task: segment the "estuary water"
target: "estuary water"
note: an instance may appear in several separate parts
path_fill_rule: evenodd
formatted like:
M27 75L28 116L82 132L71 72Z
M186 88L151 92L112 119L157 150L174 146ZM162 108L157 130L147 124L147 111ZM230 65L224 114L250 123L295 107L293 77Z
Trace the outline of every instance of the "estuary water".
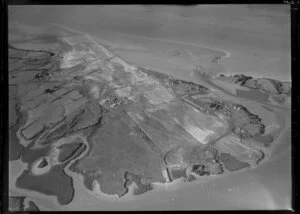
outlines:
M110 6L9 6L9 17L10 25L21 23L38 26L46 26L49 22L59 24L95 36L108 45L110 44L115 51L126 59L138 64L160 69L166 72L183 76L198 64L205 68L209 67L211 61L206 59L210 54L201 47L207 47L213 50L223 50L231 56L222 62L222 68L216 68L218 72L231 73L242 73L257 76L271 76L276 79L291 81L290 62L290 14L288 5L203 5L182 7L176 6L143 6L133 5L123 6L114 5ZM28 32L35 32L32 26Z

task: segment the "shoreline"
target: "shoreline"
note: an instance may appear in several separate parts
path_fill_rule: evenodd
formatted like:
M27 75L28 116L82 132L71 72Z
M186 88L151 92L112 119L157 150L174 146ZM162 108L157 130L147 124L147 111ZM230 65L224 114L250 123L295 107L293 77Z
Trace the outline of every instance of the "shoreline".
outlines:
M19 195L24 196L27 198L29 198L36 203L39 208L43 208L46 210L50 210L53 205L57 206L60 204L58 204L56 196L51 196L40 193L35 191L24 189L23 189L16 187L16 182L17 178L23 174L23 171L28 170L28 168L29 164L27 163L22 162L21 160L16 160L18 161L10 161L9 164L10 173L9 174L10 179L9 180L9 196L12 195ZM15 170L13 166L17 167L16 166L21 169L18 173L13 173L11 172Z
M152 195L156 193L154 192L160 191L164 191L164 192L177 190L177 189L182 187L183 186L188 185L188 182L184 182L183 179L176 179L170 182L163 183L155 182L153 184L154 188L153 190L146 193L141 196L142 195L136 196L131 194L132 192L132 187L134 187L134 185L129 186L128 191L124 196L120 197L112 195L109 195L101 192L99 188L99 183L98 186L99 191L89 191L84 185L84 177L82 174L70 171L69 167L72 163L78 159L83 157L88 151L87 149L86 151L79 156L75 159L74 159L64 167L64 171L72 178L74 182L80 177L80 185L84 187L84 191L85 191L94 197L98 199L113 202L126 202L131 201L135 199L142 199L150 195ZM221 174L223 175L215 176L204 176L203 178L199 178L193 182L193 184L197 183L197 184L205 182L208 182L215 179L223 177L231 173L227 173L225 172ZM47 198L49 197L54 199L57 205L58 206L62 208L68 206L69 204L62 206L57 203L56 198L55 196L48 196L41 193L35 192L35 194L42 195ZM23 167L23 169L28 168L28 163L21 163L27 165ZM81 137L82 136L78 136L74 135L76 136L70 136L69 138ZM22 192L26 192L26 190L21 190ZM76 186L74 186L74 191L76 188ZM72 204L73 200L69 203ZM239 170L235 173L240 172ZM75 194L74 197L76 197ZM28 191L31 192L33 191ZM76 190L75 193L76 195ZM30 194L29 192L28 195Z
M220 175L216 176L204 176L197 179L192 182L185 182L183 178L176 179L171 182L165 183L159 183L155 182L153 183L154 189L141 195L137 196L133 195L133 188L137 186L134 183L128 187L128 192L124 196L120 197L112 195L108 195L104 193L100 192L94 192L89 190L85 188L83 180L84 176L75 172L71 172L68 168L69 163L66 167L65 172L73 178L75 191L74 199L80 200L82 194L84 195L82 199L85 200L93 200L94 202L98 201L98 204L92 205L91 209L87 207L83 209L96 210L100 210L102 205L105 205L106 209L104 210L120 209L127 204L137 203L137 202L149 199L160 193L170 195L175 194L178 190L183 189L188 186L197 185L204 186L216 180L223 180L225 177L239 173L240 174L245 171L249 171L249 169L241 170L233 172L224 172ZM58 204L55 196L47 196L43 194L31 191L22 190L17 193L22 194L36 202L39 207L49 211L50 209L49 207L47 210L46 206L40 205L41 203L37 202L36 197L43 201L43 199L48 201L52 201L55 206L54 210L70 210L77 201L73 200L69 204L62 206ZM119 205L121 208L114 208ZM86 193L80 192L80 190L85 192ZM114 204L117 203L118 205Z
M58 203L57 198L57 196L53 195L47 195L42 193L38 191L34 191L29 189L18 188L16 185L16 182L21 175L26 171L28 171L33 174L37 176L46 174L53 167L58 163L53 163L47 158L49 162L49 167L41 172L37 171L36 173L35 170L35 164L37 163L33 163L31 168L30 169L30 164L22 161L21 159L17 160L21 165L21 169L16 175L9 179L9 192L13 191L17 192L22 195L29 197L28 195L37 195L38 198L42 195L45 199L49 200L53 200L53 202L58 206L62 206ZM87 153L89 148L89 144L85 141L85 137L80 134L75 134L61 139L55 143L54 142L53 147L56 147L60 145L66 141L68 143L74 139L79 137L82 141L87 147L85 151L80 155L74 159L71 160L68 164L63 167L64 168L63 170L66 175L71 177L73 181L74 178L67 173L68 167L75 161L81 158ZM75 189L74 184L71 188ZM11 166L9 166L9 167L11 171ZM36 160L35 162L39 161L40 160ZM15 163L11 163L9 164L13 164Z
M182 42L174 40L170 40L159 38L155 38L155 39L145 36L139 36L131 34L121 33L120 34L126 37L133 38L147 39L149 40L167 43L171 43L181 45L189 46L199 48L209 49L210 50L220 52L222 53L222 56L220 56L220 60L218 63L222 64L223 66L222 61L230 58L231 56L230 52L220 48L216 47L207 46L203 44L199 45L186 42ZM47 23L59 27L71 32L83 35L85 35L89 37L93 40L106 48L107 48L106 45L102 44L101 41L101 37L98 37L98 35L91 34L85 33L69 27L54 23ZM226 71L225 75L236 75L243 74L251 76L257 78L272 78L270 77L265 75L265 76L260 75L257 73L254 74L250 72L251 73L242 73ZM170 69L169 70L163 69L158 69L168 73L172 73ZM124 59L124 57L117 56L128 62L131 60ZM136 63L132 62L134 63L129 63L135 65ZM146 66L145 64L145 67L153 67L151 66ZM280 81L278 77L276 80ZM292 81L286 80L284 80L290 82ZM127 50L128 49L123 48ZM143 65L138 65L141 66ZM219 73L222 74L224 73Z
M72 171L69 170L70 165L74 163L74 161L75 161L81 158L86 155L89 151L90 149L90 145L87 141L86 137L82 137L80 134L79 136L82 140L87 146L86 150L80 155L76 158L70 161L64 168L65 173L70 176L74 181L74 177L75 177L79 175L83 176L79 173L73 172L71 173L76 173L73 175L67 174ZM155 185L161 186L159 185L164 186L165 189L166 187L166 185L169 186L168 184L173 184L175 180L176 182L177 184L177 180L181 180L180 179L176 179L172 182L168 182L164 184L159 183ZM76 134L74 135L68 137L77 137ZM226 54L225 57L226 58L231 57L230 56L230 54L228 53L229 55L226 57ZM66 139L63 138L58 141L62 141ZM95 41L101 45L103 45L97 41L99 40L97 40ZM82 34L88 36L90 36L87 34ZM23 164L27 164L25 163L21 161ZM108 195L104 193L103 193L101 194ZM27 170L28 168L28 163L27 165ZM73 188L75 189L74 185ZM288 122L286 121L285 121L286 123ZM108 197L111 198L111 196ZM69 171L68 173L66 172ZM195 183L197 182L196 180ZM91 38L93 38L92 36ZM123 59L122 57L121 59ZM210 180L209 178L208 180ZM155 184L154 182L153 184ZM87 189L86 191L88 191ZM139 197L138 195L137 197ZM75 193L76 195L76 192ZM127 193L126 194L127 196ZM72 201L71 202L72 204Z
M158 38L154 39L150 37L133 35L134 34L119 33L124 36L132 38L133 37L146 39L160 42L169 43L173 43L181 45L189 46L199 48L208 49L214 51L220 52L222 53L221 60L228 58L231 56L229 52L223 49L214 47L208 47L210 46L191 44L193 43L182 42L174 40L168 40L160 38ZM65 29L65 30L79 34L88 36L95 41L101 45L102 45L105 47L99 40L101 39L97 36L93 34L88 34L69 27L65 26L55 23L48 23L46 24L54 25L61 28Z
M229 52L223 49L219 48L206 46L201 44L201 46L199 45L194 44L185 42L182 42L174 40L169 40L160 38L156 38L154 39L150 37L142 36L133 35L133 34L120 33L120 34L125 36L126 37L131 37L147 39L149 40L162 42L169 43L173 43L181 45L190 46L200 48L208 49L214 51L222 52L224 56L221 57L228 58L231 56Z

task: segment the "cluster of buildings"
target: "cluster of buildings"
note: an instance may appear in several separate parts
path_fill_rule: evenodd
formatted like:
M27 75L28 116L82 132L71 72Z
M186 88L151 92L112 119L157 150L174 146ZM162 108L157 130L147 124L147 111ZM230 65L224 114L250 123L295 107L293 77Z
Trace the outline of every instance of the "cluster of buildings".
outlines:
M106 98L102 100L101 100L99 104L102 106L106 107L107 108L116 108L120 106L121 105L125 104L127 102L123 99L119 99L118 97L110 97Z

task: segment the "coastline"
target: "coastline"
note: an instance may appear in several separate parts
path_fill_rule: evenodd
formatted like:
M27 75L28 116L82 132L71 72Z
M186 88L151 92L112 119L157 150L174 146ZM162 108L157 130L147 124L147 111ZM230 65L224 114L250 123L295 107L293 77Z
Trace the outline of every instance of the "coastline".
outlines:
M23 160L19 160L17 161L20 166L21 166L21 170L19 171L17 175L11 175L10 173L11 178L9 180L9 186L10 184L9 190L17 192L22 195L26 195L26 197L32 197L39 196L37 197L43 196L42 198L53 201L57 206L60 206L57 200L57 197L53 195L49 195L38 192L40 191L35 191L27 189L19 188L16 186L16 182L18 178L24 174L24 172L29 171L27 172L35 174L35 176L43 175L49 171L49 170L58 163L54 163L54 166L50 160L49 165L53 165L51 167L49 166L48 168L41 172L31 172L32 168L28 168L30 164L22 161ZM63 166L63 170L66 174L66 175L71 177L73 180L73 176L70 176L67 172L68 167L75 161L80 158L81 158L88 152L89 148L89 144L85 141L85 137L79 134L75 134L59 140L58 142L54 143L54 147L64 143L64 141L72 141L72 139L79 137L86 146L87 147L85 151L80 155L70 161L67 165ZM9 165L10 170L13 170L12 167L14 164L10 162L10 167ZM34 167L34 162L32 165L33 169ZM74 191L74 186L72 186L72 187ZM39 202L38 205L39 207Z
M64 171L67 172L65 173L72 177L73 181L75 178L75 177L79 177L79 175L78 173L74 174L74 172L70 173L71 171L69 169L70 165L74 163L74 161L75 161L81 158L87 154L90 151L89 142L86 142L86 138L83 140L82 141L86 144L87 148L82 154L75 159L74 159L68 163L68 165L64 167ZM171 184L174 182L170 182L170 186L169 183L163 184L159 184L161 183L155 184L159 186L162 185L161 187L164 188L169 188L169 186L172 190L173 186L175 189L179 188L172 185ZM102 196L99 198L103 199L101 197L108 197L108 200L114 200L116 199L112 199L111 196L107 196L106 194L97 192L98 194L98 195ZM226 58L230 57L230 56L229 52L228 55L223 56ZM27 167L28 169L28 165L27 163ZM81 173L80 176L82 176ZM71 204L73 202L72 200ZM88 34L83 34L86 35ZM76 195L76 190L75 193ZM97 40L96 42L98 42ZM175 183L177 183L176 181ZM75 188L74 186L73 188ZM88 191L87 189L86 191ZM51 195L50 197L52 197Z
M149 40L157 41L166 43L170 43L182 45L194 47L207 49L220 52L223 58L228 58L230 57L230 53L227 51L223 49L214 47L205 46L204 44L198 45L190 43L177 41L175 40L170 40L159 38L155 38L155 39L150 37L142 36L133 35L131 34L121 33L121 35L123 35L127 37L141 38Z

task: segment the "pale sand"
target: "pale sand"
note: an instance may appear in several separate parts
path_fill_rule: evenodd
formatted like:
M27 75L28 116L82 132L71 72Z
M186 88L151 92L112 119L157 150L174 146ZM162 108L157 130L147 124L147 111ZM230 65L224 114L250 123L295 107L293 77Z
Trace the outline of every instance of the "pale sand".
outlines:
M44 174L50 171L51 167L50 161L48 157L44 157L46 160L48 164L47 166L42 168L38 168L38 166L41 162L44 159L42 158L38 159L34 164L33 162L33 167L32 165L31 171L34 175L38 175L36 176Z

